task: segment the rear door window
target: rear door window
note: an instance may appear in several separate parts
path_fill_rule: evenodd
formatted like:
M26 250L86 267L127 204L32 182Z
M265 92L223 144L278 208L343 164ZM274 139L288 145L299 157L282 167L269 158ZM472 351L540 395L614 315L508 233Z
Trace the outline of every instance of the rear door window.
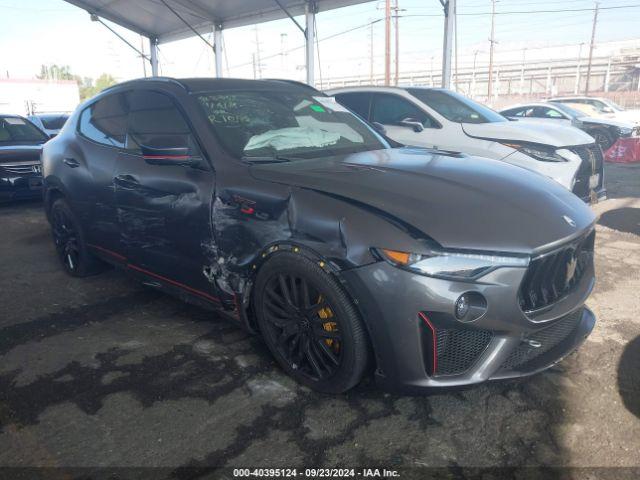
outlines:
M434 120L416 105L397 95L380 93L382 94L373 94L373 102L371 120L384 125L400 125L402 121L407 120L419 121L426 128L438 128L439 126Z
M188 148L192 150L198 149L189 126L171 98L164 94L152 91L138 90L128 93L129 117L126 145L127 150L139 154L141 145L157 149L168 148Z
M338 102L364 119L368 121L370 106L371 94L366 92L351 92L349 93L338 94L334 96Z
M79 128L80 133L87 138L101 144L119 148L124 147L126 135L127 113L127 108L124 94L119 93L107 96L99 100L88 107L83 111L80 117Z
M538 118L559 119L563 119L564 115L556 109L547 107L535 107L533 116Z

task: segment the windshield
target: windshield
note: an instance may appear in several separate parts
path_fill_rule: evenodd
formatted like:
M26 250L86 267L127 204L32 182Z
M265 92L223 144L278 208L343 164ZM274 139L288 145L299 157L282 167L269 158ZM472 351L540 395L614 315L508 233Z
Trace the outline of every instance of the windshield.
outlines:
M624 111L624 108L612 101L607 99L603 103L607 104L609 106L613 109L617 111Z
M24 118L11 116L0 117L0 144L18 144L43 143L47 141L48 137L40 130Z
M550 102L553 106L559 110L560 110L568 115L573 118L577 118L586 116L586 114L585 113L559 102Z
M504 122L508 121L505 117L494 111L455 92L442 90L418 88L410 88L406 90L412 95L450 121L460 123L489 123Z
M295 160L389 148L388 144L364 123L330 97L316 96L303 92L263 91L236 91L225 93L208 93L197 96L218 139L229 152L236 157L251 161L274 159Z
M59 130L63 127L69 116L64 114L58 115L38 115L45 129L55 130Z

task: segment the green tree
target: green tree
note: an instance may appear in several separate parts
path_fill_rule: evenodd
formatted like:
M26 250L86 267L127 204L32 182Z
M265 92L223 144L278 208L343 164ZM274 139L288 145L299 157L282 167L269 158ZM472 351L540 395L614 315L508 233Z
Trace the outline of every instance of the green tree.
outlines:
M93 79L87 77L81 78L79 76L75 77L79 87L81 102L96 95L106 88L118 83L112 75L104 73L96 79L94 84Z
M40 75L36 75L38 79L49 80L72 80L76 77L72 74L68 65L62 65L52 64L50 65L41 65Z

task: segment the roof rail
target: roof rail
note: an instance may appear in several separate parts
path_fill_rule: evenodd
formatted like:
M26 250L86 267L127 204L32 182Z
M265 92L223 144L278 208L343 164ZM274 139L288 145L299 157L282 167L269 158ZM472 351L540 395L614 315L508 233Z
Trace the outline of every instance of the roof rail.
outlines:
M320 90L319 90L314 87L313 87L306 83L299 81L289 79L270 78L266 78L261 80L269 81L273 81L278 82L287 83L307 88L308 89L312 90L315 92L320 92Z
M179 86L186 90L187 89L185 85L177 79L170 77L163 77L158 76L154 77L144 77L130 80L113 85L106 88L101 92L108 91L117 87L125 86L130 84L142 82L152 82L156 81L161 82L171 83Z

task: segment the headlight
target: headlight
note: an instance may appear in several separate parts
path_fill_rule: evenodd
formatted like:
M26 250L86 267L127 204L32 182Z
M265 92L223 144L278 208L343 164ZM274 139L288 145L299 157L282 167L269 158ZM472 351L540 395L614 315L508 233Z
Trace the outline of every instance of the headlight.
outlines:
M555 148L539 145L535 145L516 143L509 142L511 143L504 142L503 144L519 151L538 160L549 162L565 162L568 160L558 154L557 155Z
M471 253L460 251L444 250L434 251L424 254L411 253L385 249L373 249L381 258L398 267L428 276L440 278L460 280L472 280L484 275L497 268L504 267L526 267L529 262L529 256L513 256L495 255L491 253Z
M618 131L619 136L623 137L627 137L632 136L632 135L634 132L634 128L628 127L620 127L617 129Z

